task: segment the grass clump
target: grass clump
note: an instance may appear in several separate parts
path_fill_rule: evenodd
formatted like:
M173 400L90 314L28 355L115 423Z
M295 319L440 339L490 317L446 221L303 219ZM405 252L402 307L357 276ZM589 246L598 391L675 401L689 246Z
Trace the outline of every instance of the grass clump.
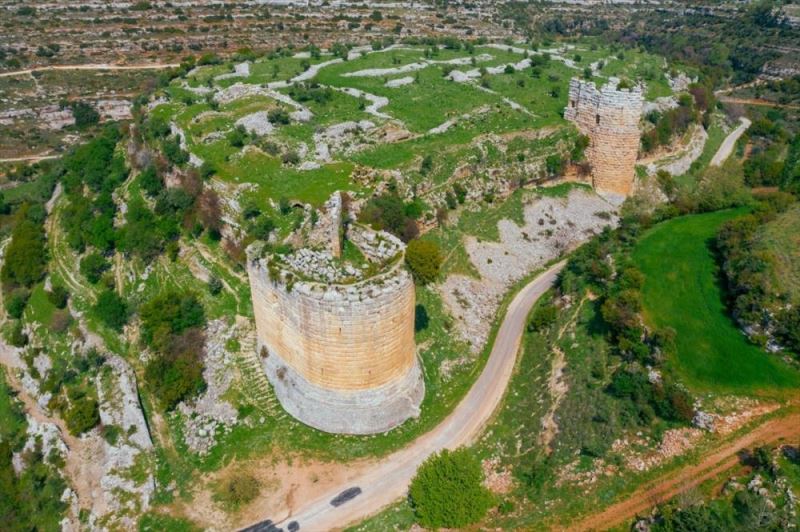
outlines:
M260 493L261 486L258 480L248 473L237 473L221 481L214 487L213 494L214 501L222 505L226 510L231 511L235 510L253 501Z

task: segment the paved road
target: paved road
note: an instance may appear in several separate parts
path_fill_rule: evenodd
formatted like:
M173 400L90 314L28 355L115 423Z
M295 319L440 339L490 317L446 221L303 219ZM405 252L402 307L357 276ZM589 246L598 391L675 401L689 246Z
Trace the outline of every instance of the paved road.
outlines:
M741 136L750 125L751 121L744 117L740 117L740 125L728 135L720 146L710 163L710 166L721 166L731 154L736 143Z
M102 63L102 64L55 65L38 67L16 71L0 73L0 77L13 77L30 74L34 72L50 71L73 70L92 70L113 71L136 70L154 70L171 68L175 68L181 65L176 63L164 64L159 63L132 65L118 65Z
M445 448L453 449L473 442L491 418L501 401L514 369L517 354L529 311L538 298L552 286L565 261L551 267L528 284L513 299L498 332L493 347L483 371L472 388L451 414L436 428L414 441L411 445L380 460L371 469L345 485L340 486L316 500L309 501L291 516L264 516L265 520L270 517L278 521L274 524L264 521L251 526L265 525L264 530L281 527L285 531L299 526L300 531L319 531L335 529L368 517L406 495L411 480L420 464L430 455ZM331 506L330 501L344 490L358 486L362 491L356 497L337 507Z

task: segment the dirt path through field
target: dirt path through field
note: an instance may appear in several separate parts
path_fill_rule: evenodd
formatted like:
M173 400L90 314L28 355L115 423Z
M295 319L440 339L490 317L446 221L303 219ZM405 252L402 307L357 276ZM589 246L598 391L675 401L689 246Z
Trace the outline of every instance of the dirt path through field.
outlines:
M793 413L782 418L769 420L750 432L726 444L702 458L700 462L654 480L629 495L623 500L581 521L569 525L565 530L605 530L619 525L686 490L694 487L725 472L739 463L738 452L755 445L775 443L781 440L800 438L800 413Z
M753 98L740 98L723 96L719 99L724 103L730 103L746 105L750 105L772 107L787 109L800 109L800 105L792 104L782 104L766 100Z

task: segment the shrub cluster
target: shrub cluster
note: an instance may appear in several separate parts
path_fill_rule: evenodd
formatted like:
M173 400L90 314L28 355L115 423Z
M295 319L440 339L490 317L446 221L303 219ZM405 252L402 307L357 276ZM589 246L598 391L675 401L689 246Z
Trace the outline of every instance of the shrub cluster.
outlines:
M203 390L205 386L202 374L203 367L204 339L202 328L206 321L203 307L195 294L170 290L154 297L140 308L142 339L143 343L154 351L154 356L148 364L145 371L145 379L164 409L172 409L181 401Z

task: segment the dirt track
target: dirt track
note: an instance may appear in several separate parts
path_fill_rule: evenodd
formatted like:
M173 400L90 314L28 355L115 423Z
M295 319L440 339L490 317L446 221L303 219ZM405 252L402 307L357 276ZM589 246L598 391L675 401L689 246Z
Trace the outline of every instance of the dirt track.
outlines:
M800 414L794 413L786 417L770 420L706 456L697 464L663 476L643 486L629 495L623 500L594 515L568 526L566 530L602 530L617 526L642 514L654 506L668 500L682 492L717 476L736 465L739 461L737 453L742 450L758 444L776 443L780 440L797 440L800 436Z
M134 70L154 70L172 68L180 66L179 64L164 64L158 63L134 65L122 65L104 64L59 65L46 66L9 72L0 73L0 77L13 77L31 74L34 72L72 70L92 70L111 71Z

